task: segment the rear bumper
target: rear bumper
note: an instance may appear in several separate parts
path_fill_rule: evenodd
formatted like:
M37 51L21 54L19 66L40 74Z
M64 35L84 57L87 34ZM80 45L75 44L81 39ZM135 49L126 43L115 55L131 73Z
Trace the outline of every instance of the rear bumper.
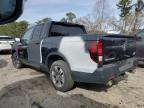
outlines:
M137 58L138 64L139 65L144 65L144 58Z
M11 51L11 49L0 49L0 52L5 51Z
M119 81L123 80L125 72L135 69L137 65L137 60L135 58L131 58L131 59L124 60L126 61L125 65L124 63L123 66L120 66L120 64L116 62L116 63L109 64L107 65L102 66L104 67L99 68L93 73L77 72L72 72L72 76L74 81L79 82L93 83L102 84L106 84L108 81L113 80ZM131 62L133 64L128 64ZM119 62L121 62L120 60Z
M12 48L10 44L0 44L0 51L10 51L11 49Z

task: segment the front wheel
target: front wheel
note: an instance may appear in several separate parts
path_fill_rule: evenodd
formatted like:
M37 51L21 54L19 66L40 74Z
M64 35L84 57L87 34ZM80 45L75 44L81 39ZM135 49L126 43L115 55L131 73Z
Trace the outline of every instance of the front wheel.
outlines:
M74 85L74 81L73 81L71 76L69 67L68 66L64 61L60 60L57 61L53 62L55 63L52 63L50 70L50 76L53 84L56 89L60 91L65 92L72 89L73 85Z
M12 54L12 62L14 66L14 67L18 69L22 67L23 64L21 63L16 52Z

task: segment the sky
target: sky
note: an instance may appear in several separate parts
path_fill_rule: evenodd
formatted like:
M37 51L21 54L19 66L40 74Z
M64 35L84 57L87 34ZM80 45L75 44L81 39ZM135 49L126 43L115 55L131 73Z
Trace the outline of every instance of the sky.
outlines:
M96 0L27 0L27 1L24 6L24 12L20 18L19 17L18 21L23 20L25 20L31 23L37 22L36 21L47 17L51 17L53 20L58 21L62 18L64 17L67 12L73 12L75 13L77 17L83 17L91 13L93 10ZM113 3L112 1L116 1L114 0L107 0L111 2L111 7L113 7L113 10L117 9L114 2ZM114 14L115 11L114 10L113 12L109 14Z

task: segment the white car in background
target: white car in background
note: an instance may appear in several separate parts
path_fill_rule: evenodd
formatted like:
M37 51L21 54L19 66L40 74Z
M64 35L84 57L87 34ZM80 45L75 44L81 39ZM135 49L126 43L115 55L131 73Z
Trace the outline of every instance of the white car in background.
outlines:
M108 34L120 34L120 31L108 30L110 31L107 31Z
M0 36L0 52L5 51L11 51L11 45L15 42L15 38L14 38L10 36Z

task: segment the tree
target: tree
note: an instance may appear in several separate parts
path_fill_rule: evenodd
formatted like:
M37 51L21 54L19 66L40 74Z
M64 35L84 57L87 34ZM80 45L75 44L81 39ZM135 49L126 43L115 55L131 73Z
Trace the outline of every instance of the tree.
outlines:
M94 13L94 17L96 21L97 25L99 29L100 32L103 28L104 17L105 13L104 15L105 7L106 0L96 0L96 4L95 5L93 15Z
M22 34L23 34L25 30L26 30L28 26L28 22L24 21L19 21L21 22L15 22L8 24L0 26L0 35L6 35L14 37L20 37L21 35Z
M128 16L130 13L132 0L120 0L118 4L117 3L118 9L120 9L121 12L120 15L121 18Z
M144 2L141 0L137 0L137 6L135 7L134 18L134 24L132 29L134 33L137 32L138 28L139 30L140 24L141 24L143 20L142 20L144 17L143 12L144 6Z
M63 18L59 21L63 22L67 22L67 19L65 18Z
M90 15L84 16L86 17L78 18L76 21L76 23L83 25L84 25L88 33L92 34L93 33L105 33L105 31L103 30L99 30L98 26L99 28L98 23L97 25L95 18L94 20L94 16L89 14Z
M132 8L131 9L132 0L119 0L119 4L118 2L117 6L120 11L120 17L123 22L122 26L123 25L121 32L125 33L127 28L127 24L128 18L130 14L130 12Z
M48 21L52 21L52 19L50 18L44 18L44 19L37 21L36 24L40 24L50 22Z
M76 17L76 15L74 13L70 12L66 13L66 14L68 22L73 22Z
M66 17L65 17L60 20L62 22L69 22L74 23L74 19L76 19L76 15L74 13L70 12L68 12L67 14L66 12Z
M76 21L76 23L83 25L84 25L87 30L88 33L93 33L97 32L96 28L97 28L95 21L93 20L93 16L91 15L87 15L87 16L80 18L79 17Z
M121 32L127 34L135 34L137 31L138 30L143 26L144 22L144 19L143 21L144 17L143 12L142 12L144 8L144 4L142 0L137 0L137 3L136 4L132 4L132 0L120 0L119 3L118 5L117 3L118 9L120 9L121 14L120 15L120 25L122 25L121 28Z
M87 16L77 19L76 22L80 24L84 25L89 33L105 33L107 31L108 27L109 19L115 15L113 13L109 14L110 11L113 10L110 6L111 4L110 5L111 0L96 0L96 2L93 9L92 13L87 15Z
M95 25L97 25L95 29L97 30L95 31L104 32L102 31L107 31L108 27L107 26L108 22L111 17L115 16L115 13L116 9L113 9L115 8L110 6L114 4L110 4L114 2L113 0L96 0L95 7L94 5L93 11L91 15L93 16L93 18ZM114 12L111 12L112 11Z
M136 7L135 11L138 12L143 11L144 9L144 0L137 0L137 3L133 5L137 6Z

